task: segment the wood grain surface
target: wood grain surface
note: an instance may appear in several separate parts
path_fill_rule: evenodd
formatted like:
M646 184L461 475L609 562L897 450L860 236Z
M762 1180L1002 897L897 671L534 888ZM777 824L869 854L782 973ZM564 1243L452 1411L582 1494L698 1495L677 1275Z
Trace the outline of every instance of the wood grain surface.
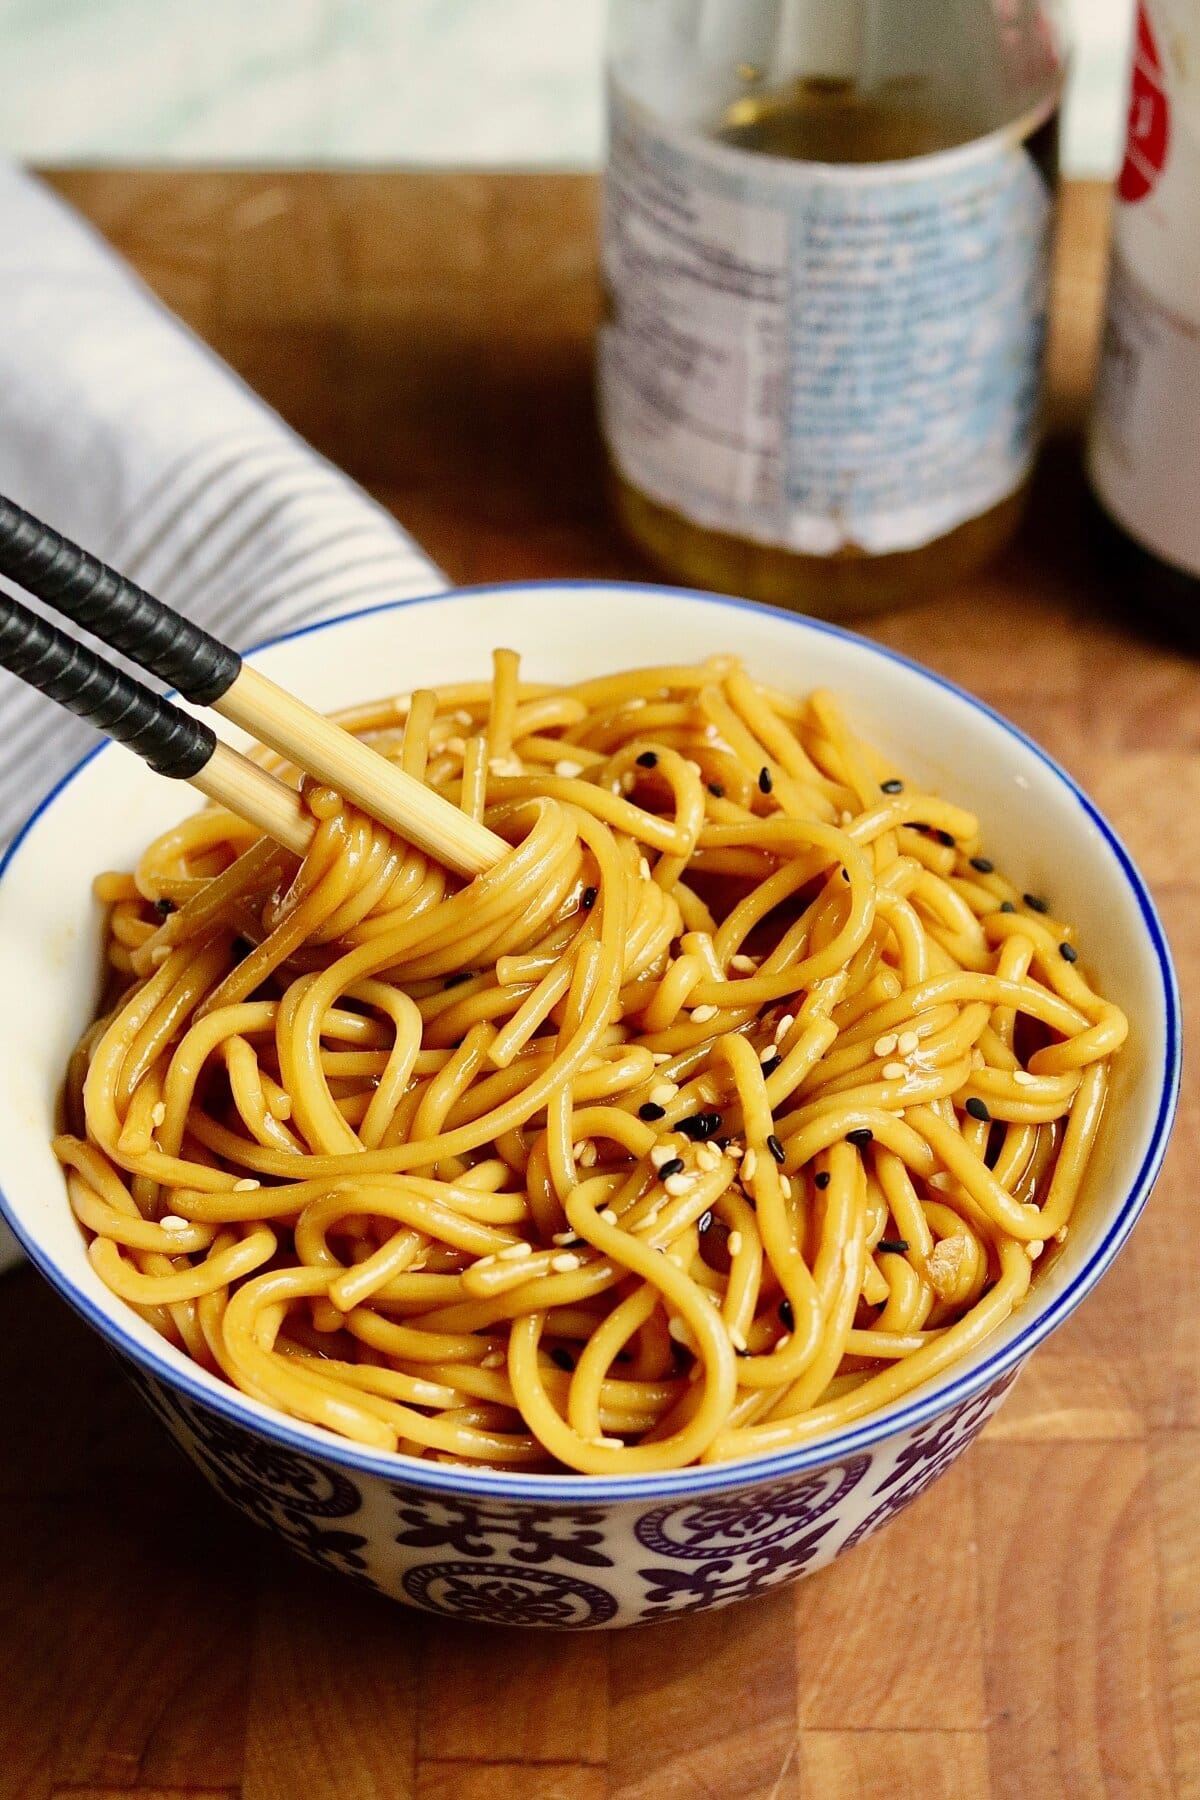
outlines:
M412 1614L303 1566L226 1509L170 1450L99 1344L27 1270L1 1286L0 1795L10 1800L603 1800L1039 1800L1048 1796L1200 1796L1200 1312L1195 1297L1197 1101L1189 1089L1167 1169L1132 1245L1092 1299L1038 1355L980 1444L899 1521L827 1571L744 1606L619 1635L570 1638L473 1629ZM456 579L644 574L608 524L589 394L596 303L593 184L569 177L87 173L52 176L182 314L304 433L393 507ZM1156 889L1189 988L1200 971L1200 901L1191 829L1200 795L1200 677L1193 662L1138 635L1109 607L1085 508L1075 438L1089 380L1104 256L1106 196L1087 187L1069 193L1057 295L1051 432L1027 528L1006 560L958 593L877 622L876 634L981 693L1060 756L1114 818Z

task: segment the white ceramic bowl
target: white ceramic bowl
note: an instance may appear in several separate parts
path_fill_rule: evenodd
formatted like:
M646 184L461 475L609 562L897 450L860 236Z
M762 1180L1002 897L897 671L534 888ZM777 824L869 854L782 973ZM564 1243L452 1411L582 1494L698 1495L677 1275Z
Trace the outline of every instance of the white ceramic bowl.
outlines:
M1179 1086L1179 998L1165 938L1144 884L1111 829L1065 774L1015 729L959 690L884 649L830 627L746 603L658 588L582 583L481 588L398 604L290 636L255 655L263 670L323 710L422 684L485 674L493 645L516 646L531 678L571 680L604 670L738 650L754 672L799 693L824 684L841 695L852 723L920 781L978 813L997 864L1076 923L1089 968L1132 1020L1103 1131L1068 1243L1022 1309L980 1351L916 1393L833 1438L753 1462L618 1479L497 1474L372 1453L265 1408L198 1369L114 1298L92 1272L49 1145L64 1062L95 1006L101 921L89 885L100 868L128 866L149 838L189 808L191 798L119 750L103 747L63 782L9 851L0 885L0 1036L6 1080L0 1099L0 1180L4 1212L30 1256L55 1287L115 1347L145 1398L211 1482L237 1506L309 1556L408 1603L476 1620L570 1628L610 1626L725 1604L821 1566L877 1528L929 1485L977 1434L1031 1352L1092 1289L1129 1234L1162 1160Z

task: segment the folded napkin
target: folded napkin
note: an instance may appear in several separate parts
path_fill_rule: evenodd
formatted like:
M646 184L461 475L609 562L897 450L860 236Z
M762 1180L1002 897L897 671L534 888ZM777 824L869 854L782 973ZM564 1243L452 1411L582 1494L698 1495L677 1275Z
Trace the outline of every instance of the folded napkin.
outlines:
M95 232L43 184L16 169L0 167L0 490L238 648L321 618L446 586L444 577L395 522L348 478L308 447L150 293ZM0 671L0 842L7 840L46 791L97 740L94 731ZM15 1247L0 1224L0 1269L15 1259Z

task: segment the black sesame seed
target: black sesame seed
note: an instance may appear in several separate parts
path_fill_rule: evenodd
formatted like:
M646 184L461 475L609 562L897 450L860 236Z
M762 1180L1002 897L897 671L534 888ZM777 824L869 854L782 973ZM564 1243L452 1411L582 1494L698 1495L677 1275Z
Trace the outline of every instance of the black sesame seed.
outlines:
M908 1252L910 1246L907 1240L901 1239L881 1239L876 1247L878 1251L887 1253L904 1254Z
M168 916L176 910L174 902L168 898L160 897L154 903L155 909L160 915L164 917Z
M985 1102L981 1098L973 1097L967 1100L965 1104L965 1110L973 1118L981 1122L990 1122L992 1116Z
M473 979L473 971L457 971L445 978L444 983L444 989L453 989Z
M898 778L891 778L880 783L881 791L887 794L892 795L897 794L903 791L903 781Z
M999 910L1001 913L1014 914L1016 910L1015 905L1010 901L1006 900L1001 903Z
M712 1225L713 1221L713 1214L711 1209L705 1212L698 1221L697 1226L698 1232L702 1234L708 1231Z
M1049 910L1048 902L1038 896L1026 892L1022 897L1025 905L1032 911L1039 914L1046 914Z
M559 1369L569 1373L573 1372L575 1367L574 1359L565 1348L557 1347L550 1351L551 1360Z
M820 1171L814 1175L814 1184L817 1189L822 1190L829 1188L831 1180L831 1175L829 1171Z
M783 1165L786 1155L784 1147L776 1134L772 1133L768 1136L766 1141L767 1147L777 1164Z
M857 1147L864 1147L872 1141L873 1134L870 1128L858 1128L847 1133L847 1141Z
M970 866L979 873L988 874L994 872L994 863L988 858L979 856L970 858Z
M701 1112L679 1121L676 1128L692 1142L703 1142L714 1136L719 1129L722 1121L721 1114L717 1112Z
M778 1309L778 1317L788 1331L794 1330L794 1310L790 1301L785 1298L780 1303Z
M665 1110L662 1106L652 1102L646 1102L640 1106L638 1115L641 1120L648 1123L655 1122L665 1117Z
M1078 953L1074 947L1068 942L1062 942L1059 946L1059 952L1061 957L1068 963L1075 963L1078 959Z
M717 798L721 798L725 796L725 788L721 783L715 782L711 782L707 784L710 795Z
M764 766L760 769L758 776L758 787L763 794L770 794L773 789L773 780L768 767Z
M774 1055L766 1062L762 1064L762 1074L764 1078L769 1077L774 1071L780 1067L783 1059L778 1055Z
M658 1171L660 1180L665 1180L674 1175L683 1173L686 1165L681 1157L671 1159L662 1165Z
M851 882L848 870L843 866L841 871L842 879L847 883Z
M654 768L658 762L658 757L656 753L650 749L639 754L636 760L638 766L648 769Z
M589 886L584 889L581 900L582 910L590 910L594 905L598 897L598 888L594 886Z
M954 848L956 845L956 839L948 832L944 830L937 830L933 833L936 839L943 847Z
M910 821L911 829L923 833L927 833L932 829L927 821Z

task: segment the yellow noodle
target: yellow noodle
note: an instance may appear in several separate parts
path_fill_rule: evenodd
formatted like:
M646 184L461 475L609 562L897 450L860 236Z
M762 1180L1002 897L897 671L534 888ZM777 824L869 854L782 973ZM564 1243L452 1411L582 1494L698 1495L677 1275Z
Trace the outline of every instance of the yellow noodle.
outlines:
M619 1475L780 1450L851 1423L938 1373L1003 1323L1071 1226L1127 1021L1087 980L1072 932L977 858L980 826L962 807L913 787L847 726L830 694L795 700L757 682L731 657L600 677L568 689L522 682L515 654L497 651L492 678L357 707L342 723L499 834L510 847L497 868L463 886L316 783L301 788L316 829L302 860L213 807L157 838L131 873L101 876L110 998L71 1059L58 1154L97 1275L170 1342L256 1399L374 1449L503 1468Z

